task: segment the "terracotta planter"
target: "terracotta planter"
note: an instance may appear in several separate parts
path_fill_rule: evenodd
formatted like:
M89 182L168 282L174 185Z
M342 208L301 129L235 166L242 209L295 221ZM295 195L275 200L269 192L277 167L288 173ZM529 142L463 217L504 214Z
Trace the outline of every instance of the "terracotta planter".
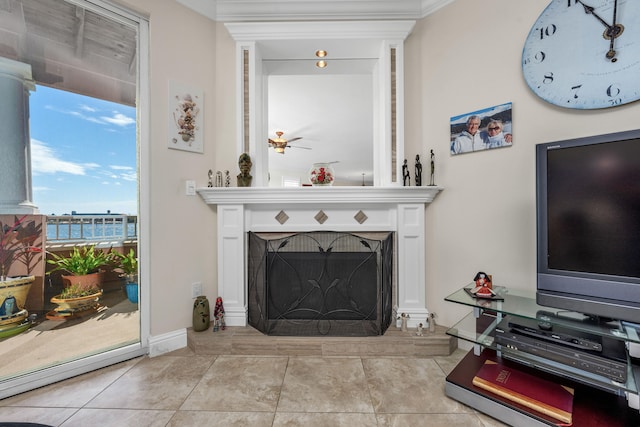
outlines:
M101 289L102 287L104 272L98 272L85 275L61 275L63 281L64 287L68 287L72 285L79 284L81 289L87 289L93 287Z

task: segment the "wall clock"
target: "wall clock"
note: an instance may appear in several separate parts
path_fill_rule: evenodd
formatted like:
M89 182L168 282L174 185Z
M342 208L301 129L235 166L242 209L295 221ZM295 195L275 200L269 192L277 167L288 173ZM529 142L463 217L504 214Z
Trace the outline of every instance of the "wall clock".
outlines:
M595 109L619 106L640 99L640 0L552 0L533 25L525 41L522 57L522 68L524 77L530 89L545 101L561 107L580 109Z

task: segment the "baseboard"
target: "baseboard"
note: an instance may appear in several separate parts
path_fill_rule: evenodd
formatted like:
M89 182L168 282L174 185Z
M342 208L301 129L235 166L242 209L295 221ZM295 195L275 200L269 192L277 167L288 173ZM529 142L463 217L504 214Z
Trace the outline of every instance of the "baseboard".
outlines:
M187 345L187 328L155 336L151 336L149 339L149 357L153 357L157 356L186 347Z

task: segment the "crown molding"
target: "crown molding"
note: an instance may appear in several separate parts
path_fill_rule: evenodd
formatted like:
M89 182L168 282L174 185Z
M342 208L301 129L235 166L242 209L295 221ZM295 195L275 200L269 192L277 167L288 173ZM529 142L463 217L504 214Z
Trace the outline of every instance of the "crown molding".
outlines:
M224 24L235 41L271 40L293 40L318 38L323 39L379 39L404 40L413 29L415 21L332 21L296 22L237 22Z
M251 21L255 22L276 21L301 21L320 20L324 21L341 20L384 20L421 19L455 0L295 0L175 0L179 3L215 21L228 22L244 22Z

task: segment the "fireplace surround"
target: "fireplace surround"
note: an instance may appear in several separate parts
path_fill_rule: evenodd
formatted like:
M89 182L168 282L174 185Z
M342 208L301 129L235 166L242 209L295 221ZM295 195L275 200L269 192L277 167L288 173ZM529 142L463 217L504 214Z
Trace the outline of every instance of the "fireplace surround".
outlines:
M409 315L408 326L414 326L426 320L428 313L426 297L425 268L425 208L442 189L435 186L421 187L309 187L287 188L252 187L201 187L197 191L204 201L217 210L217 250L218 294L224 299L226 324L232 326L248 326L248 232L277 233L297 233L319 231L330 231L350 233L377 232L393 232L395 237L393 256L394 271L393 284L393 312Z

